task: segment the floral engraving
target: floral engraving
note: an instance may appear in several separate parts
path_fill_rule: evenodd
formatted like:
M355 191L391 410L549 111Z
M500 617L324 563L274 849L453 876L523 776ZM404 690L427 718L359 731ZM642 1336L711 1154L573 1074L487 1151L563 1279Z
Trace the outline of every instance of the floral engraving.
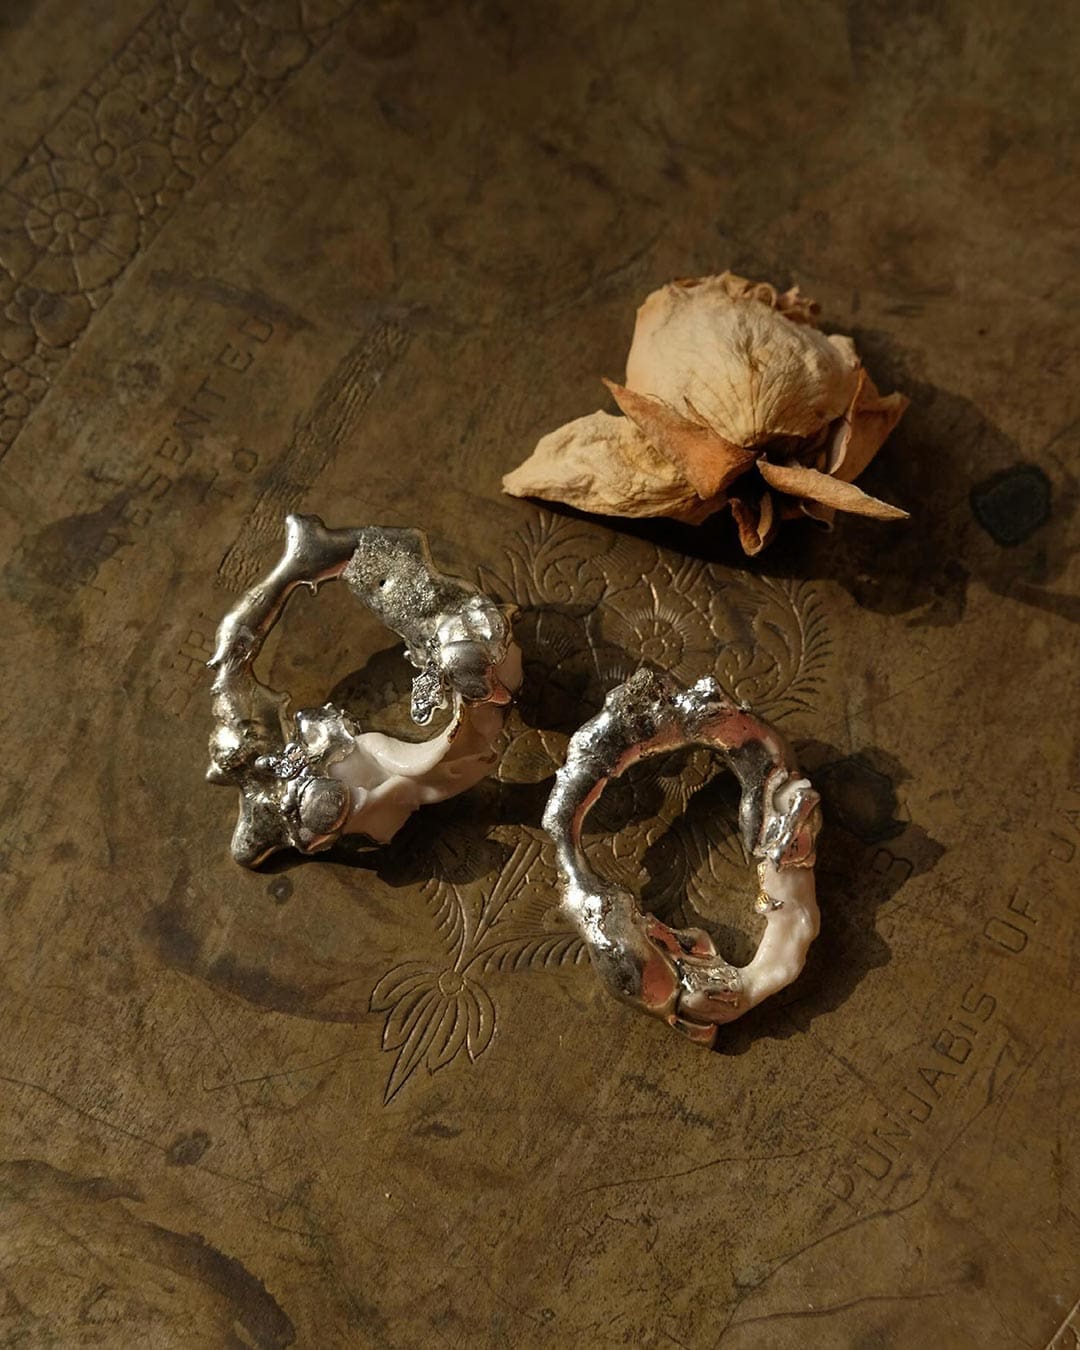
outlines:
M571 732L599 707L605 692L647 660L689 681L713 673L733 694L781 725L810 710L830 653L822 609L812 587L712 566L593 525L542 512L507 546L501 566L479 570L481 588L522 607L516 630L525 657L526 682L509 724L503 758L493 779L431 820L419 822L402 847L425 875L422 891L431 921L432 958L396 966L374 987L370 1008L385 1015L382 1048L396 1054L384 1100L394 1097L422 1065L431 1074L464 1057L474 1063L491 1045L498 1020L494 990L502 976L583 962L583 945L554 909L556 872L548 840L536 823ZM749 866L736 830L737 800L717 759L703 751L648 761L610 786L589 817L586 847L600 871L640 892L645 907L679 923L717 924L716 895L750 889Z
M388 1102L422 1062L431 1073L451 1062L463 1049L473 1062L489 1046L494 1030L494 1006L484 986L451 967L442 969L410 961L392 969L374 988L370 1004L374 1011L388 1011L383 1033L383 1048L399 1052L384 1095Z
M102 308L131 261L158 231L178 202L249 126L291 76L327 38L356 0L167 0L151 14L61 116L0 192L0 454L10 447L96 312Z

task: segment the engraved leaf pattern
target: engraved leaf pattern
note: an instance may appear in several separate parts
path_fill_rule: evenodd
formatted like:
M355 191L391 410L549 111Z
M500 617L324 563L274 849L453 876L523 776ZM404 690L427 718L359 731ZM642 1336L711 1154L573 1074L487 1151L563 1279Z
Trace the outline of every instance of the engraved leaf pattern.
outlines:
M492 1045L497 1024L496 1006L485 981L584 962L586 954L579 937L558 916L554 853L543 831L509 806L514 794L531 793L527 819L536 822L571 733L600 706L605 692L647 660L687 682L712 673L734 695L778 723L811 709L830 651L823 609L812 586L717 567L587 523L540 511L505 548L501 564L478 568L477 582L487 593L520 606L515 630L525 661L525 684L508 720L505 748L496 774L425 838L431 869L423 891L440 957L396 966L371 993L371 1010L384 1013L383 1048L396 1055L384 1098L393 1099L422 1067L432 1074L455 1062L474 1061ZM584 845L598 871L640 893L644 907L684 923L708 917L716 891L745 887L748 866L737 830L737 803L718 757L696 750L649 760L610 785L588 818Z
M435 929L449 952L461 950L465 927L464 907L460 896L453 885L432 877L422 888L422 893L432 917Z
M389 1102L422 1063L433 1073L451 1062L463 1050L473 1061L487 1049L494 1031L495 1017L494 1006L487 990L476 981L452 969L408 961L389 971L372 990L370 1009L387 1012L382 1039L383 1049L396 1052L395 1063L385 1088L384 1101Z
M822 603L808 584L740 573L737 581L727 584L727 599L741 636L722 649L718 677L734 696L752 704L763 716L776 721L810 708L830 651Z

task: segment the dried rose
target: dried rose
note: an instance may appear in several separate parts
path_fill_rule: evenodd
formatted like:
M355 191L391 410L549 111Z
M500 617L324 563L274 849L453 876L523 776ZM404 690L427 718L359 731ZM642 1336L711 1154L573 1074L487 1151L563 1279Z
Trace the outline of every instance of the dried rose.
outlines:
M853 481L876 453L909 402L901 393L880 397L848 337L822 334L815 325L817 306L795 288L782 294L766 283L751 283L728 272L717 276L676 281L652 293L638 311L624 386L605 381L624 417L596 411L540 439L531 457L502 481L508 494L554 500L601 515L667 516L696 525L726 505L731 508L744 552L755 555L772 539L782 519L805 514L830 525L836 509L883 519L905 518L906 512L866 495Z

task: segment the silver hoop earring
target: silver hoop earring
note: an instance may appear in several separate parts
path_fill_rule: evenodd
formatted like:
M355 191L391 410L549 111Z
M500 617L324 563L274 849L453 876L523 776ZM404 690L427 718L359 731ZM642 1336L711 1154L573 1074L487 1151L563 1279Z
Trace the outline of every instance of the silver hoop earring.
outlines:
M819 797L806 778L800 777L790 750L778 732L726 697L711 678L684 689L668 677L643 669L608 693L601 711L571 737L564 766L558 771L542 822L556 847L563 911L581 933L599 978L613 995L660 1019L698 1043L712 1046L718 1025L732 1021L797 978L819 926L814 877L815 842L820 823ZM589 865L581 845L582 823L608 783L638 760L687 746L707 746L722 754L741 784L740 832L748 852L757 860L759 892L754 908L766 916L766 929L750 964L737 968L720 957L710 936L701 929L674 930L641 909L634 894L599 877Z
M241 807L230 850L236 862L253 867L280 848L312 853L328 848L344 834L363 834L378 843L387 843L419 806L444 800L476 784L496 766L496 743L522 676L521 654L512 636L513 607L497 604L472 585L437 571L420 530L370 526L332 531L317 516L287 516L285 553L269 574L250 588L220 624L213 659L212 706L215 724L210 740L209 781L238 788ZM426 741L415 743L358 728L346 713L331 705L298 711L290 727L287 721L288 696L261 685L252 669L265 640L298 586L316 590L324 582L338 577L392 630L404 639L407 658L419 671L412 683L411 715L418 725L427 725L438 708L453 707L449 725Z

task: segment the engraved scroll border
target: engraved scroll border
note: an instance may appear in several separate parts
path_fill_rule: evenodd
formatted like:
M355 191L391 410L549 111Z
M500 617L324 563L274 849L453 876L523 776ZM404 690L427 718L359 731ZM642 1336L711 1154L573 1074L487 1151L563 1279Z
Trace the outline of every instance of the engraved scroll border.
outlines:
M355 0L309 0L293 6L265 6L254 0L168 0L148 15L39 141L0 190L0 458L11 447L92 320L107 303L124 272L203 176L237 141L355 5Z

